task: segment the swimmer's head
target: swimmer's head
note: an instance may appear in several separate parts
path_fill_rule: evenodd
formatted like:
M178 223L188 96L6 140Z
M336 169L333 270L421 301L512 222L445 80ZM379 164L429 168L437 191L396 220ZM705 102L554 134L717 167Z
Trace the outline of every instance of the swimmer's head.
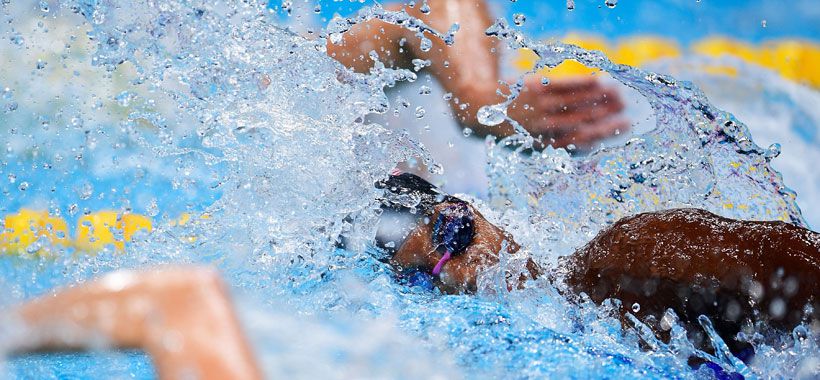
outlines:
M379 199L385 206L398 209L407 209L408 203L417 202L414 206L420 209L423 213L428 214L432 212L434 206L443 202L454 201L461 201L456 198L449 195L443 192L427 181L416 175L409 173L401 173L397 172L390 175L387 179L376 182L376 188L385 190L383 197Z
M517 251L518 247L504 231L488 222L474 207L463 201L456 202L444 202L433 207L428 223L422 223L415 228L390 260L399 271L417 270L433 275L436 287L447 293L457 293L472 292L476 290L478 275L482 269L491 267L499 262L499 254L503 251L509 254ZM447 246L456 250L457 254L448 256L444 239L449 234ZM468 217L463 218L465 207L469 212ZM467 220L471 227L464 228ZM436 231L437 220L440 225Z

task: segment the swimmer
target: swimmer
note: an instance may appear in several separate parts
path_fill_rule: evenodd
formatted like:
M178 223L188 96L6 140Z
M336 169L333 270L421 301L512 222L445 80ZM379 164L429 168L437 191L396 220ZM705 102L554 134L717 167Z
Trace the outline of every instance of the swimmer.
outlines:
M819 290L815 280L820 277L820 234L785 223L730 220L699 209L677 209L626 217L605 230L548 274L529 259L522 273L508 273L507 288L521 288L540 276L567 282L571 298L582 292L596 302L615 297L627 305L640 304L640 317L659 316L671 308L685 324L702 314L710 318L723 338L732 338L744 321L753 318L769 321L770 326L787 328L800 321L805 310L812 310L816 319ZM262 375L243 335L225 288L214 271L201 268L167 268L145 272L117 271L94 282L55 292L24 304L12 313L26 324L16 351L60 350L96 347L101 335L114 347L141 348L151 355L161 379L194 376L204 379L234 378L259 379ZM398 209L409 194L419 200L418 207L429 222L417 224L389 261L399 271L418 270L433 276L435 286L445 293L474 293L480 271L498 263L502 255L522 255L521 248L507 232L490 223L471 204L443 193L416 175L396 174L376 185L385 189L384 205ZM728 341L735 350L743 348L742 342ZM662 333L662 323L651 326Z
M487 3L482 0L428 0L429 12L421 12L421 1L414 7L396 4L386 6L386 10L403 10L437 30L446 31L456 22L460 27L453 44L449 46L439 39L432 38L432 48L428 51L422 51L415 33L399 26L376 20L361 23L344 33L342 42L338 45L328 42L327 53L345 66L364 74L371 69L370 51L375 51L387 67L413 68L412 59L429 60L429 70L446 91L452 94L451 108L462 127L471 129L476 137L491 135L500 138L514 134L513 126L507 123L494 127L486 126L478 122L477 111L481 106L501 103L505 98L498 93L501 78L497 39L486 35L485 30L493 23ZM581 149L588 149L600 140L628 130L630 124L619 114L624 107L616 89L602 85L595 77L580 77L572 79L556 80L545 86L540 75L532 75L525 78L523 92L509 107L508 116L519 123L544 146L565 147L572 144Z
M636 215L622 219L598 234L593 240L570 256L562 258L559 268L548 274L553 278L563 278L574 295L583 292L598 304L608 298L619 299L626 307L638 303L641 317L656 321L652 326L660 333L665 329L661 324L667 309L672 309L686 327L693 327L699 315L707 315L734 353L739 353L750 346L734 338L746 322L761 320L776 328L790 328L801 322L805 310L810 310L812 319L819 317L820 291L816 281L820 276L820 233L777 221L741 221L724 218L701 209L675 209ZM469 293L476 291L479 272L498 263L502 254L515 255L520 249L511 236L489 222L473 207L453 197L443 197L431 186L417 186L418 179L410 174L402 174L386 180L382 187L404 193L424 194L426 201L419 205L433 222L416 226L390 260L394 267L407 271L416 270L432 274L437 287L447 293ZM436 236L441 223L451 223L445 228L471 237L471 244L459 243L460 250L453 249ZM545 273L529 259L523 274L507 276L509 289L525 286L527 281ZM467 217L452 218L454 204L459 214ZM624 306L621 313L632 311ZM431 198L439 199L439 203L431 202Z

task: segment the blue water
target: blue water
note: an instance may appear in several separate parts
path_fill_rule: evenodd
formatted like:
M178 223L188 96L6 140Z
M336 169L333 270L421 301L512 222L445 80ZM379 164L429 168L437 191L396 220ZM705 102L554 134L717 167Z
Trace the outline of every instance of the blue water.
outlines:
M548 66L570 57L610 70L614 78L639 91L652 106L657 125L637 141L576 158L559 149L532 155L496 146L487 151L493 198L475 203L491 221L505 226L525 248L522 257L505 261L481 275L477 296L448 296L397 281L371 244L378 216L374 184L400 161L414 159L434 165L425 149L401 133L365 122L366 116L391 109L383 88L415 79L414 72L377 70L369 76L347 73L321 52L321 45L279 28L263 3L236 7L205 1L169 1L155 8L140 0L116 2L83 0L48 9L4 8L3 82L13 94L3 98L2 133L8 142L2 164L6 212L23 206L46 208L70 219L82 212L108 208L170 218L182 211L206 211L212 216L179 227L157 222L154 233L128 245L123 253L76 254L70 251L55 258L0 257L0 304L5 306L121 268L145 268L166 263L198 263L216 266L230 286L246 333L268 378L708 378L712 370L688 367L689 357L706 355L693 349L679 326L670 345L660 344L638 326L621 326L615 304L575 304L561 296L561 283L533 282L529 288L507 292L504 271L517 271L527 256L549 268L558 256L569 252L621 215L684 204L707 208L728 216L805 222L792 193L771 166L776 154L752 140L742 121L716 107L688 82L609 64L604 57L563 45L533 45ZM129 352L13 358L7 361L4 375L20 377L143 378L153 375L144 355ZM795 341L784 331L779 346L758 345L759 359L748 367L730 358L712 358L731 371L752 371L763 377L812 377L818 356L816 338ZM350 249L335 249L339 236L347 238ZM657 347L651 351L641 347L644 339ZM133 99L123 102L122 91L133 92ZM13 335L0 328L0 342ZM724 208L727 201L747 208ZM508 43L527 40L501 36ZM265 75L271 86L259 86Z

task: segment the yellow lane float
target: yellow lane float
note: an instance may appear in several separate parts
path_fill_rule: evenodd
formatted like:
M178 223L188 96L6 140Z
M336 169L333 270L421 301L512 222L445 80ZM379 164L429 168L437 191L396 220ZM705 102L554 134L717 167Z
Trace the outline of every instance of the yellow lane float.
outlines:
M61 217L50 216L47 211L38 211L27 209L22 209L18 213L5 216L3 220L3 228L0 232L0 253L11 253L26 252L34 254L46 254L44 247L55 246L68 246L71 242L68 237L67 223Z
M664 58L675 58L685 54L715 57L729 56L773 70L785 78L820 89L820 70L815 69L820 65L820 45L813 42L789 39L767 42L757 45L719 36L705 38L690 45L685 53L675 41L653 36L642 36L630 37L613 44L602 38L595 36L576 34L568 34L562 41L580 46L586 49L602 51L615 63L637 66L641 66L649 62ZM573 61L567 61L553 69L541 71L541 74L554 78L589 74L598 71ZM532 69L537 59L536 54L527 49L521 49L513 63L516 68L523 71ZM709 72L732 76L737 74L737 68L720 66L703 68Z
M80 217L75 228L76 238L72 239L66 222L62 217L49 215L47 211L22 209L18 212L6 215L0 225L0 254L21 254L26 253L42 255L48 254L51 247L73 248L83 252L97 252L109 246L118 251L124 251L126 243L130 242L140 233L149 233L153 231L153 221L147 216L131 213L122 213L110 210L99 211ZM169 226L184 226L191 222L193 216L189 213L183 213L177 218L170 221ZM195 235L181 237L184 241L193 242L198 239ZM196 216L203 221L212 217L206 213Z
M150 218L137 214L133 214L129 213L123 214L113 211L102 211L83 216L79 219L77 227L77 237L75 243L77 248L84 251L97 251L103 249L106 245L113 244L117 250L123 250L125 242L130 241L136 232L142 230L148 232L152 232L152 224Z

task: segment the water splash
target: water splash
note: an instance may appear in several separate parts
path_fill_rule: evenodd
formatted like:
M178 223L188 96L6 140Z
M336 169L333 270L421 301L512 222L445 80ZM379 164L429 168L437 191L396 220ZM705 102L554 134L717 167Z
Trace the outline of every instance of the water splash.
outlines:
M566 254L587 241L603 227L625 216L675 207L699 207L728 217L757 220L782 220L805 226L794 192L784 185L780 174L770 167L770 162L776 155L756 145L746 127L732 115L711 105L701 91L690 83L667 76L613 63L601 53L561 43L541 44L533 41L511 27L502 19L487 30L487 34L502 39L513 49L530 48L540 57L532 73L546 67L554 67L568 59L601 69L620 82L636 90L647 99L654 112L656 126L652 131L635 137L622 146L601 149L585 157L574 158L562 149L546 149L540 152L526 151L532 140L525 132L493 145L488 170L492 182L491 195L493 204L512 207L524 213L523 217L544 227L538 231L553 238L527 242L539 246L538 251ZM484 108L503 109L494 113L501 114L518 93L514 89L506 102ZM554 241L567 243L556 249ZM564 231L577 231L568 235Z
M671 319L672 340L646 352L639 341L653 339L638 329L623 329L616 316L622 305L614 301L601 305L569 303L546 279L514 293L503 288L504 269L522 267L521 258L505 260L481 276L479 296L445 296L396 282L377 252L333 249L340 235L359 247L371 239L378 213L373 202L377 194L372 185L399 161L416 156L429 160L421 147L404 136L364 122L365 115L390 110L383 88L416 77L412 71L389 70L377 61L369 75L353 74L325 56L324 40L310 41L276 26L264 4L219 4L203 1L81 1L67 1L29 24L8 10L14 30L2 30L11 48L47 46L41 31L61 22L68 24L66 36L87 34L92 53L81 55L80 42L59 52L39 71L35 58L20 77L31 77L31 92L11 82L9 99L19 106L0 121L26 130L10 139L13 154L2 167L4 177L14 173L9 208L36 202L18 194L21 182L30 183L24 193L42 196L54 215L75 215L102 205L122 211L174 210L178 202L196 214L190 223L159 224L152 234L136 239L122 254L107 250L95 255L75 255L71 249L56 252L55 257L3 258L0 262L4 292L0 303L7 304L119 268L139 268L168 262L205 263L218 266L240 297L252 337L273 337L255 344L261 363L277 363L284 358L334 358L331 369L318 367L314 361L295 360L293 367L268 368L269 376L354 377L373 368L389 377L442 375L472 377L569 377L583 375L617 378L694 378L686 359L696 354L681 327ZM526 157L503 146L528 140L526 135L500 142L490 151L491 171L497 174L492 201L511 205L494 211L481 201L475 203L491 220L505 226L543 263L585 241L601 226L631 212L686 203L717 208L726 197L755 194L747 209L722 210L731 215L801 220L785 187L775 192L780 179L768 168L765 150L756 147L738 121L710 106L698 91L671 78L608 64L604 56L562 44L540 50L543 64L555 65L567 57L601 65L645 95L658 113L659 128L636 141L579 160L552 148ZM752 371L775 369L800 374L818 356L816 347L800 339L793 357L775 356L771 345L758 345L766 360ZM387 19L439 39L454 35L429 31L421 23L375 8L352 23L374 18ZM727 183L722 159L757 169ZM353 24L335 20L324 34L330 39ZM521 44L528 40L512 31L498 29L499 35ZM60 84L60 96L78 100L59 103L47 83ZM66 63L67 75L48 82L41 75L58 72ZM72 71L78 62L94 62L77 76ZM506 117L502 106L485 120ZM597 201L577 189L595 189ZM296 340L315 350L305 354ZM20 106L35 117L21 117ZM67 357L64 362L75 363L83 358Z

